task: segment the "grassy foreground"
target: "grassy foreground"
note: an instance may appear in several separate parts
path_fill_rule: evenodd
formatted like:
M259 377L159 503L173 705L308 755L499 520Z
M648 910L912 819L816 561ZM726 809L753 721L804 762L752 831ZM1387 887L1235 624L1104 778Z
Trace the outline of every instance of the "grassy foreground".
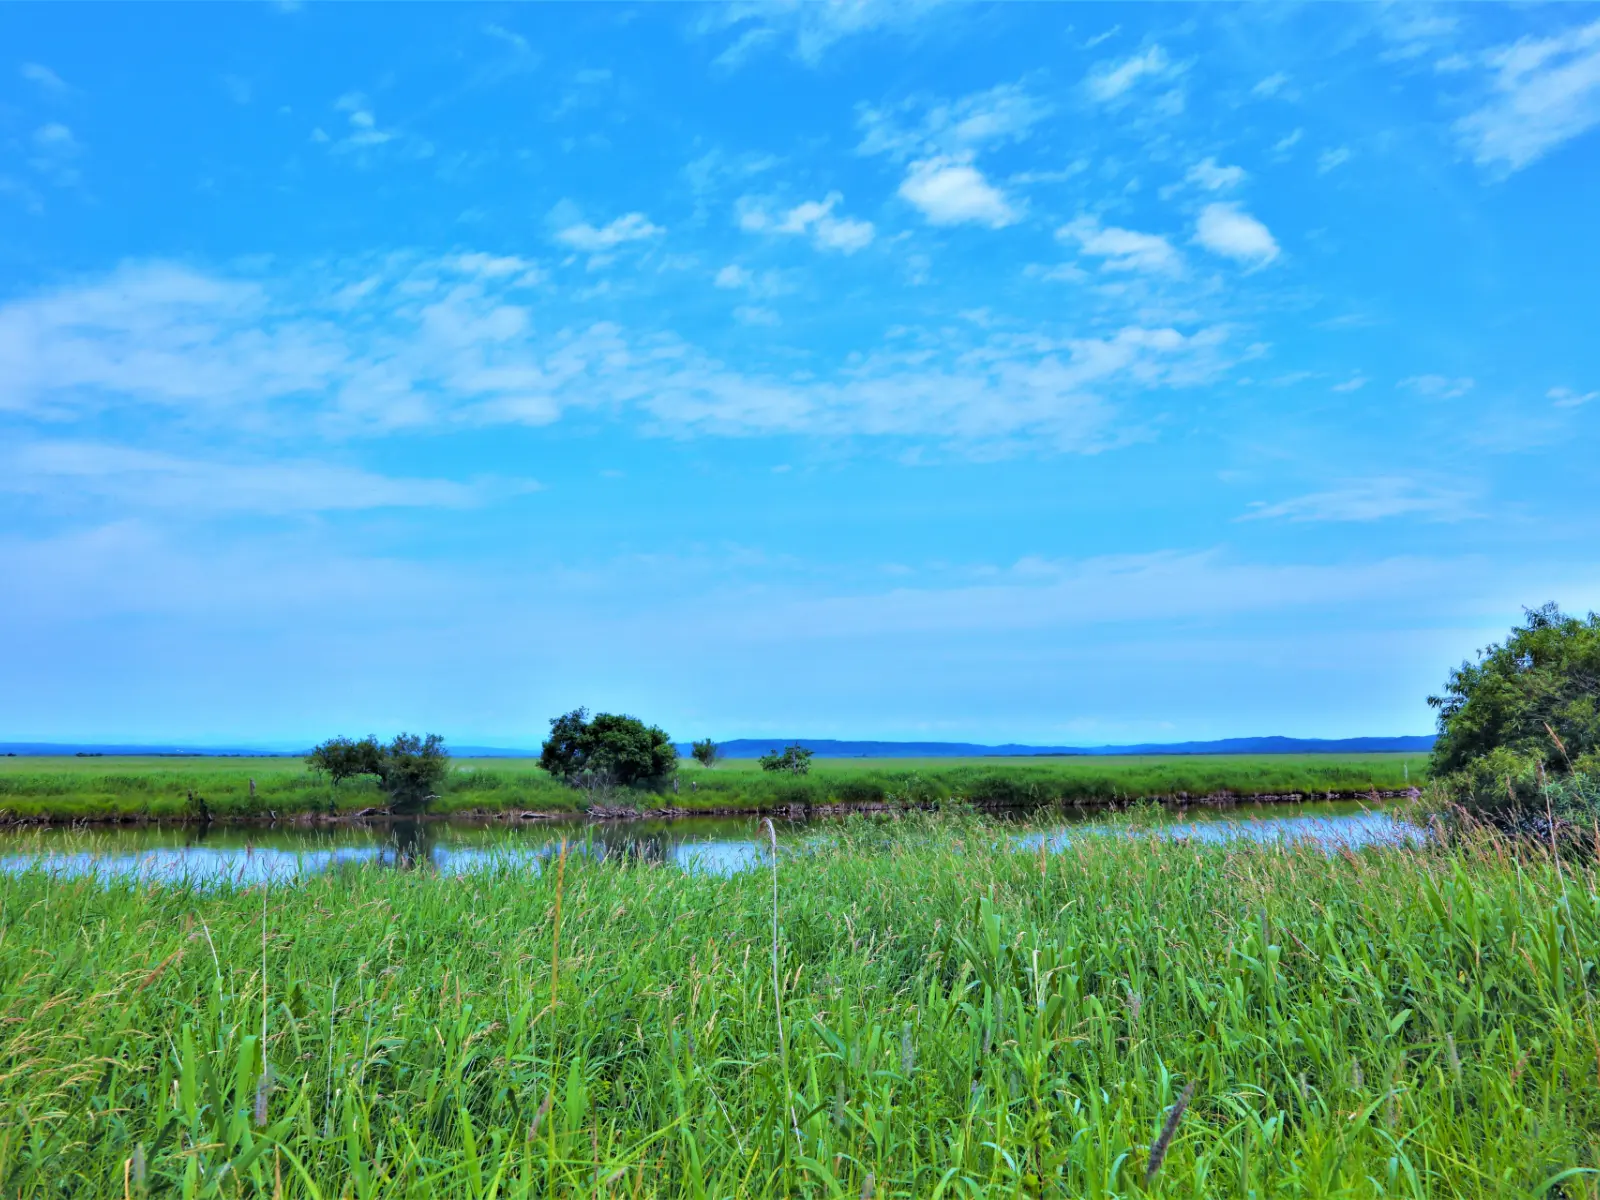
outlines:
M917 1196L1594 1196L1600 1137L1594 950L1600 943L1600 903L1592 872L1487 838L1456 846L1354 851L1181 844L1146 836L1082 838L1058 855L1008 849L985 821L915 818L850 822L829 848L727 878L569 857L561 869L493 871L461 880L360 868L278 889L201 891L19 876L0 881L0 1192L7 1196ZM1146 1177L1164 1125L1176 1126L1154 1179Z
M1427 756L1419 754L1359 755L1130 756L988 759L818 760L809 776L789 779L760 771L754 760L729 760L707 771L691 761L680 764L679 792L620 792L609 803L643 808L669 806L690 810L766 810L789 805L852 804L959 799L993 804L1096 803L1224 792L1239 795L1399 790L1425 779ZM336 790L294 758L0 758L0 813L13 819L87 820L113 818L177 819L198 816L197 797L214 818L249 818L317 812L352 812L387 802L371 781L348 781ZM527 759L456 760L434 812L534 810L555 813L579 811L586 797L558 783Z

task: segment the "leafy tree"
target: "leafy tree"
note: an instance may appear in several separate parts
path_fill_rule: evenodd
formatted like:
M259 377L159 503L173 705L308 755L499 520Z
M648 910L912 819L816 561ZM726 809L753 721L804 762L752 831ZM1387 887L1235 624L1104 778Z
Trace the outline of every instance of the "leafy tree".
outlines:
M395 803L413 807L423 804L448 775L449 760L442 737L436 734L421 736L400 733L383 751L376 765L376 771L383 789Z
M550 720L551 734L541 747L540 766L554 777L566 782L572 782L585 768L587 761L588 712L586 708L579 708Z
M358 741L345 737L331 738L315 747L305 760L312 769L327 774L335 788L346 779L364 775L379 775L378 765L383 752L375 737L369 736Z
M1429 697L1429 704L1438 709L1439 735L1432 752L1432 773L1458 793L1479 801L1532 801L1541 774L1600 776L1600 617L1591 612L1586 619L1565 615L1553 603L1525 613L1525 623L1514 627L1504 643L1491 645L1450 673L1443 695Z
M813 751L798 744L792 744L780 753L774 751L760 757L759 761L763 771L776 771L787 772L797 776L807 774L810 768Z
M712 739L708 739L692 742L692 756L706 768L711 768L721 757L721 750Z
M372 736L357 740L341 737L332 738L316 746L305 761L314 769L327 774L336 788L342 780L362 776L374 776L393 804L409 807L421 807L447 776L449 760L443 739L435 734L420 736L401 733L385 746Z
M540 764L552 775L574 785L596 780L628 787L659 780L671 774L677 764L676 750L665 731L627 715L599 713L589 720L587 710L580 708L551 720L551 735L542 746Z

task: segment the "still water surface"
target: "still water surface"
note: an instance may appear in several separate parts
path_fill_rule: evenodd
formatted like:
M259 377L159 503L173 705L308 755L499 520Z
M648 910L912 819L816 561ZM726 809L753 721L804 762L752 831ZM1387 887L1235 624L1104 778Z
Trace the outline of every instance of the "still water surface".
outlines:
M766 862L766 835L754 817L689 817L669 820L504 822L416 821L325 828L220 826L182 827L38 828L0 832L0 876L38 868L64 877L123 876L195 883L289 881L351 863L458 873L509 863L539 865L568 843L569 851L600 859L623 858L724 875ZM1356 846L1412 840L1422 835L1393 812L1352 802L1316 802L1165 811L1138 824L1139 833L1208 840L1311 840L1327 846ZM1022 820L996 822L997 836L1013 838L1020 846L1058 849L1086 833L1128 832L1129 823L1103 815L1053 812ZM799 848L826 837L840 818L777 822L780 848Z

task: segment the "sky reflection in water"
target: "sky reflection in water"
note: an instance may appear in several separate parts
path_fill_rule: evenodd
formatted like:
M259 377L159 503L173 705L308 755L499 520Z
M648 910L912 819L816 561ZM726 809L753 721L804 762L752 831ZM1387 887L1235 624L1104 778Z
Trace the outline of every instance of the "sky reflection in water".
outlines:
M756 819L709 817L591 824L568 821L525 825L419 822L327 829L219 827L193 828L34 829L0 835L0 873L11 875L36 867L66 878L129 876L149 881L248 885L264 881L287 882L338 869L376 864L397 869L431 869L451 876L503 866L539 867L567 841L570 853L605 860L626 859L724 875L767 862L765 842ZM1043 826L1031 823L1014 834L1016 845L1061 850L1074 837L1112 832L1216 842L1239 839L1261 842L1309 840L1333 847L1420 841L1424 832L1385 811L1350 803L1316 803L1290 806L1240 806L1232 809L1173 811L1133 825L1100 817L1062 816ZM779 842L798 849L825 837L834 820L779 823Z

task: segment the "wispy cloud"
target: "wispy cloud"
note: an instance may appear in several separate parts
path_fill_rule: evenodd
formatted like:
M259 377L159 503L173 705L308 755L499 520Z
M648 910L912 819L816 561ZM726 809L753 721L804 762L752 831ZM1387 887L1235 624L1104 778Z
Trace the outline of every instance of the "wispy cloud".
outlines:
M1166 238L1158 235L1101 225L1092 216L1082 216L1057 230L1057 238L1079 246L1083 254L1101 259L1102 266L1109 270L1145 272L1159 274L1176 274L1182 271L1182 257Z
M1289 78L1284 72L1275 72L1256 83L1252 88L1252 94L1262 98L1270 98L1280 93L1289 84Z
M1414 516L1443 521L1461 520L1472 516L1469 505L1470 495L1462 491L1425 485L1405 477L1385 476L1356 481L1339 488L1311 493L1275 503L1254 502L1241 520L1280 519L1302 522L1368 522L1403 516Z
M1092 68L1085 80L1085 86L1091 98L1100 103L1114 103L1122 101L1127 94L1137 86L1150 81L1165 81L1182 70L1159 44L1151 44L1141 51L1126 58L1103 61Z
M71 90L57 73L45 65L33 62L28 62L21 65L20 74L23 79L48 95L57 96L64 95Z
M876 107L864 104L857 109L857 124L862 136L856 151L870 155L885 155L899 161L942 154L968 154L988 146L1023 141L1052 109L1021 83L1009 83L949 101L912 98L895 105Z
M1280 252L1277 242L1267 227L1236 204L1215 201L1202 209L1197 222L1195 240L1212 253L1255 267L1263 266L1275 260Z
M1559 408L1577 408L1600 398L1600 391L1592 391L1581 393L1566 387L1555 387L1548 390L1547 397Z
M739 68L761 52L779 46L788 46L796 58L810 66L818 66L831 48L848 39L879 32L917 29L944 0L820 0L816 2L785 0L773 4L744 1L714 7L700 22L701 33L720 34L735 30L733 38L717 56L718 65L728 68Z
M1243 183L1248 176L1242 167L1231 165L1219 165L1213 157L1207 157L1190 168L1186 175L1186 181L1208 191L1222 191L1231 189Z
M1453 378L1436 374L1426 374L1403 379L1399 385L1426 397L1441 399L1453 399L1466 395L1475 385L1475 381L1469 377L1461 377Z
M1216 325L1189 332L1132 324L1100 336L973 327L970 337L941 329L846 355L832 366L793 376L734 368L670 332L632 331L608 322L541 331L528 304L514 297L522 276L461 256L318 272L313 280L238 279L162 263L125 267L113 276L0 305L0 409L59 424L87 420L111 409L260 437L301 436L307 429L346 434L464 426L550 424L570 412L625 413L646 433L933 439L966 453L1093 452L1140 436L1140 423L1123 419L1121 407L1152 391L1193 386L1216 378L1230 363L1227 329ZM478 265L478 274L460 277L462 263Z
M4 452L5 471L0 472L0 491L69 501L76 506L90 499L114 503L119 510L164 509L202 513L243 512L279 515L388 508L466 508L481 505L493 496L538 489L532 482L463 484L445 480L389 477L352 467L308 461L223 461L201 460L124 446L84 442L51 441L22 444Z
M840 192L831 192L820 201L807 201L776 214L770 212L763 201L753 197L745 197L740 201L738 216L740 227L746 231L787 235L809 236L816 248L850 254L869 246L875 235L874 225L868 221L835 215L834 210L844 200Z
M1482 106L1458 122L1456 128L1469 151L1481 166L1506 173L1523 169L1562 144L1600 125L1600 20L1545 38L1525 38L1489 54L1486 60L1491 69L1490 96Z
M665 229L654 224L642 212L631 212L615 219L605 226L597 227L587 222L578 222L558 229L554 235L557 241L585 253L601 253L630 242L653 239L665 233Z
M1342 146L1325 150L1318 157L1317 169L1319 174L1326 174L1336 169L1349 161L1351 157L1350 149Z
M1240 562L1219 551L1162 552L1067 559L1024 558L979 583L942 587L900 587L874 594L793 601L776 612L762 614L775 628L830 637L1010 629L1034 629L1090 623L1165 620L1290 609L1375 598L1437 580L1448 571L1444 564L1413 558L1397 558L1351 565ZM746 621L729 632L745 632Z

